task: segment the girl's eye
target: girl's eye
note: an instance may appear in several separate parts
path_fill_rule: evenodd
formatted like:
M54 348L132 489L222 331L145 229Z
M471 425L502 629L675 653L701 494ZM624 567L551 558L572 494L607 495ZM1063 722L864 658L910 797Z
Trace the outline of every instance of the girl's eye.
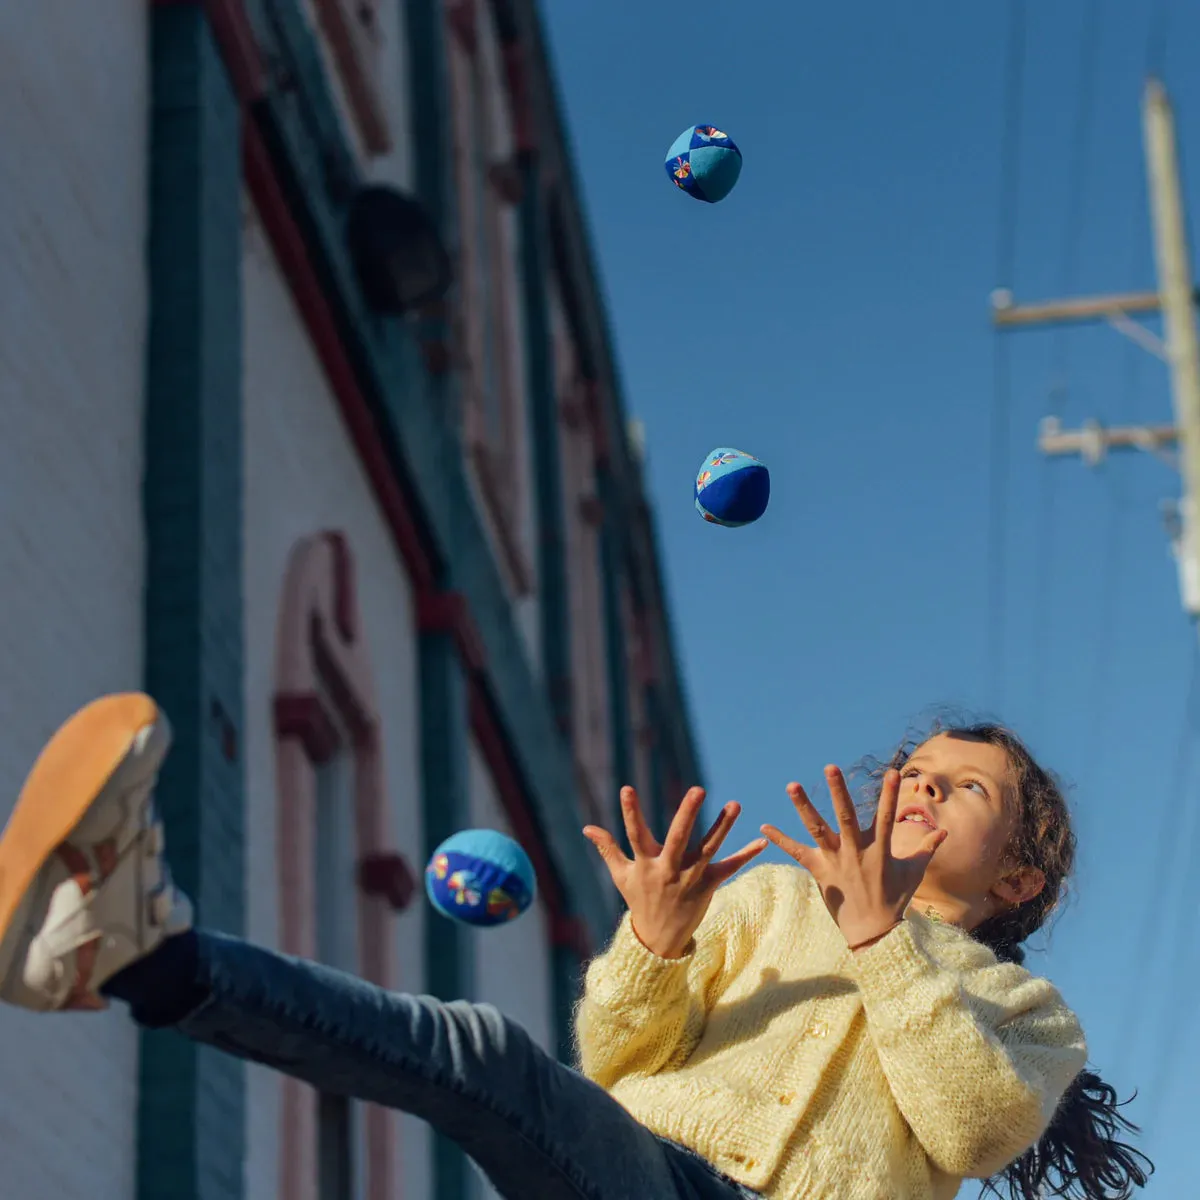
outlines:
M979 794L986 798L988 794L986 788L979 781L973 780L967 780L961 785L965 788L972 788L977 790Z
M907 768L901 771L901 777L902 779L916 776L919 772L914 768Z

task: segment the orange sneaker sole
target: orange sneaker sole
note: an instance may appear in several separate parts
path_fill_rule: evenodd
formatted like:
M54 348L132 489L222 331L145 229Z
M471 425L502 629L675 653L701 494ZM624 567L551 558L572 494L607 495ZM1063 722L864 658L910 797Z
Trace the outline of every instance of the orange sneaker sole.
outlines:
M119 693L96 699L67 720L47 743L29 773L0 840L0 944L6 937L15 914L37 875L58 846L68 838L127 755L139 731L160 719L157 703L143 693Z

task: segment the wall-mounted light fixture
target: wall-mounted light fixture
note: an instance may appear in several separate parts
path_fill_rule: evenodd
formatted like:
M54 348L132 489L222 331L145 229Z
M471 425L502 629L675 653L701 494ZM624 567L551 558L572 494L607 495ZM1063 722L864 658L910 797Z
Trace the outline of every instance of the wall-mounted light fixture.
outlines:
M415 198L385 185L370 185L359 189L351 200L348 227L349 246L354 267L367 302L373 311L382 315L400 315L443 297L453 279L450 259L433 219Z

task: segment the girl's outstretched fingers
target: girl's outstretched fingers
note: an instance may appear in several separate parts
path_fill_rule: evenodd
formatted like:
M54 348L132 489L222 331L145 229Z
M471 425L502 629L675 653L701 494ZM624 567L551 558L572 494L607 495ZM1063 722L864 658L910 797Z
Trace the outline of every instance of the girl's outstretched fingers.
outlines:
M875 821L877 834L882 838L884 852L890 855L891 837L896 821L900 783L900 773L894 769L889 769L883 777Z
M719 885L734 875L759 854L766 849L768 842L766 838L758 838L751 842L740 850L710 865L707 870L707 878Z
M606 830L601 827L589 825L583 828L582 833L593 845L616 883L618 873L624 870L629 865L629 861L614 837Z
M683 865L694 826L701 811L706 794L703 788L693 786L684 795L672 820L662 847L662 853L667 861L679 866Z
M625 786L620 791L620 805L627 838L634 858L656 856L662 848L645 822L637 793L633 787Z
M835 764L826 765L824 772L838 823L838 831L839 839L849 839L853 844L857 844L861 831L856 810L842 771Z
M731 801L724 806L699 843L699 854L702 859L711 860L721 846L741 812L740 804Z
M769 842L775 845L800 865L811 872L815 864L816 851L785 834L776 827L769 824L765 824L760 827L762 833Z
M787 792L802 822L816 844L815 849L795 840L770 824L761 825L761 831L769 841L777 846L800 865L812 873L818 865L823 851L835 851L839 844L839 839L812 804L800 783L792 782L787 787Z

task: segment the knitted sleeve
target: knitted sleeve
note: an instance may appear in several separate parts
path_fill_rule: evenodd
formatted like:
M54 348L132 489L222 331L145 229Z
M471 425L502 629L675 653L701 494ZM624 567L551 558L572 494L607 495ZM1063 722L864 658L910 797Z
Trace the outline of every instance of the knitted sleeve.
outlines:
M725 981L749 951L752 940L747 912L755 893L763 890L762 869L745 872L717 891L710 909L683 957L668 961L646 950L633 931L626 912L608 949L588 966L583 994L575 1013L576 1048L581 1073L606 1089L627 1075L652 1076L670 1063L685 1060L700 1039L708 1012L719 996Z
M934 1166L959 1177L987 1178L1006 1167L1040 1139L1066 1089L1085 1064L1087 1053L1081 1026L1051 984L1014 965L999 963L990 951L955 931L945 931L922 919L910 918L879 942L854 956L853 968L863 1000L869 1030L896 1103ZM947 955L937 941L953 937L959 944ZM954 966L939 965L938 957L954 960Z

